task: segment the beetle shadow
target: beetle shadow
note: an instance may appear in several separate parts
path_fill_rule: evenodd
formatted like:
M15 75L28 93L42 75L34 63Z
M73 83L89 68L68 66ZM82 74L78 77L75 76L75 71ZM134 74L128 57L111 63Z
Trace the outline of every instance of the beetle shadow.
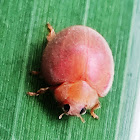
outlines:
M29 88L34 91L31 92L35 92L41 88L46 87L47 87L47 85L43 79L38 76L31 75L30 73L32 70L39 71L40 71L41 61L43 51L45 47L47 43L48 42L44 40L42 44L38 46L40 46L40 47L35 47L38 45L34 44L31 44L31 48L33 48L31 51L30 49L29 56L35 55L33 56L33 60L29 60L27 66L27 70L26 83L29 83ZM59 121L58 117L62 112L61 108L58 107L58 103L54 100L53 92L49 90L44 94L40 95L36 97L35 98L36 101L40 103L39 104L42 110L46 112L46 116L50 116L49 119L52 120L52 119L60 122L60 119ZM63 120L66 121L67 121L68 117L64 117ZM39 50L38 48L39 48L41 49ZM42 49L40 48L44 48Z

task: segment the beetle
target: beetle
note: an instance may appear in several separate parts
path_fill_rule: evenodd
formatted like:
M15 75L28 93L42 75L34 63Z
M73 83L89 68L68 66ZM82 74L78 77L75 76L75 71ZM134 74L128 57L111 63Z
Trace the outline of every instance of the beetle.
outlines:
M106 96L112 86L114 74L114 63L112 53L106 40L98 32L91 28L86 26L78 25L72 26L65 29L56 34L52 26L48 22L48 28L50 31L47 37L48 42L46 47L43 53L41 67L41 74L44 78L48 86L46 88L42 88L35 93L33 92L28 92L29 95L32 96L38 95L53 87L54 92L54 96L56 100L60 105L64 111L59 117L60 120L64 114L74 116L80 117L83 123L85 122L81 115L85 114L86 110L90 110L91 116L97 119L99 118L93 111L100 107L99 97L103 97ZM39 74L36 71L32 71L33 74Z

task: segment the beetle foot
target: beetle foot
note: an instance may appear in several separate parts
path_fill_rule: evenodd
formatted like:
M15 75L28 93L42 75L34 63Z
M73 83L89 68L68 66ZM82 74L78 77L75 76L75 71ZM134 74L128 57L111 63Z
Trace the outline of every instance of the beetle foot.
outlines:
M36 71L31 71L30 73L32 74L30 75L39 76L40 79L44 79L44 78L41 73L42 72Z
M34 92L28 92L26 93L30 96L37 96L40 95Z
M100 102L98 101L96 105L92 108L90 112L92 117L96 119L100 119L99 118L94 112L94 110L98 109L99 107L100 109Z
M91 112L91 116L96 119L100 119L99 118L94 112Z
M48 35L47 36L47 40L49 41L53 40L53 39L55 36L56 35L54 30L52 26L48 23L47 22L47 26L50 31Z
M42 88L37 91L36 93L34 92L27 92L28 95L33 96L39 96L39 95L44 93L50 88L48 87L44 88Z

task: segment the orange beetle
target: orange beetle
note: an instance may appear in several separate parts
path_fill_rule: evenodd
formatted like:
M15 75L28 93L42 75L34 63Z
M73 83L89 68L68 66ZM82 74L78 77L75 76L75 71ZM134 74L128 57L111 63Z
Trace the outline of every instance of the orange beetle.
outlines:
M59 102L64 112L59 117L60 120L64 114L69 115L76 116L81 118L82 122L85 120L80 115L85 114L87 109L90 109L91 114L93 117L98 119L98 116L94 112L94 110L100 107L99 98L106 96L112 85L114 73L114 63L111 51L106 41L98 32L94 30L89 27L78 25L69 27L63 30L57 34L55 34L54 30L50 24L48 24L48 28L50 29L50 33L47 37L48 43L43 53L41 69L41 73L44 78L49 86L46 88L41 88L37 93L29 92L27 93L32 96L34 95L38 95L45 92L49 87L54 87L54 96L57 102ZM38 72L33 71L34 75Z

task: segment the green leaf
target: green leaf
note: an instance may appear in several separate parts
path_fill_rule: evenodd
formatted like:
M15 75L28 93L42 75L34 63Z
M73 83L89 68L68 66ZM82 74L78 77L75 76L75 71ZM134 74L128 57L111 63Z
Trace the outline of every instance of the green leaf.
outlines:
M140 123L139 119L140 115L140 93L140 63L139 59L140 49L139 45L140 27L139 16L140 18L140 4L139 0L83 0L84 1L78 0L29 0L22 1L14 0L1 0L0 5L0 81L1 79L0 88L0 139L5 140L23 140L21 139L29 140L33 139L34 140L80 140L88 140L92 139L99 140L126 140L130 139L137 140L140 138ZM115 65L115 71L114 82L111 90L105 98L101 98L100 100L102 108L96 111L100 119L95 121L88 113L82 117L87 121L84 125L79 118L75 117L64 116L62 120L57 119L61 112L53 98L53 93L47 93L38 97L30 97L26 95L26 92L31 91L36 91L40 88L45 86L43 81L29 74L30 70L39 70L41 62L41 58L42 52L46 45L46 36L48 32L46 26L46 22L50 22L57 32L69 26L78 24L92 27L102 34L106 39L109 44L113 54Z

